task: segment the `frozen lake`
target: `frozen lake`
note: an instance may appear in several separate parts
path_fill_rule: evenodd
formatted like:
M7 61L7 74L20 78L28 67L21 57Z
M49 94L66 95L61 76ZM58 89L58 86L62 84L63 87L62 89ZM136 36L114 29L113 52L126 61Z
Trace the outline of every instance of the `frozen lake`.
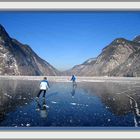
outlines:
M40 100L37 102L35 98L39 90L39 80L0 80L0 126L3 127L49 127L53 127L57 126L62 127L62 126L69 127L136 127L140 126L140 82L135 81L131 82L78 82L77 87L73 87L72 83L68 82L50 82L51 89L47 93L45 99L43 99L41 94Z

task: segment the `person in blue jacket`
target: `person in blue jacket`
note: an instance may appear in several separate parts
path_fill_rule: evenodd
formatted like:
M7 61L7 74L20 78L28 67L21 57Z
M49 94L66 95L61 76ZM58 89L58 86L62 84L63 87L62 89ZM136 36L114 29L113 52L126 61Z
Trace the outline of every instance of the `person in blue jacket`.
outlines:
M37 96L38 99L40 95L43 91L44 92L43 95L44 99L45 97L46 91L49 90L50 86L48 81L46 76L45 78L44 76L44 78L40 83L40 90Z
M76 76L74 75L72 75L71 80L73 83L73 85L76 85Z

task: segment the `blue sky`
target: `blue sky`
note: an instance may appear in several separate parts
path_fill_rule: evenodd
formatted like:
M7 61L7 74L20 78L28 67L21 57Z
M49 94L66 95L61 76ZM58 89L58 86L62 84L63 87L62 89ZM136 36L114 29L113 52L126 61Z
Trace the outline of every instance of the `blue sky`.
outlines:
M98 56L103 48L110 43L116 38L121 37L132 40L136 35L140 35L140 12L0 12L0 22L6 29L10 36L18 40L24 44L28 44L39 56L47 61L58 69L61 70L69 69L70 68L77 64L83 63L87 59Z

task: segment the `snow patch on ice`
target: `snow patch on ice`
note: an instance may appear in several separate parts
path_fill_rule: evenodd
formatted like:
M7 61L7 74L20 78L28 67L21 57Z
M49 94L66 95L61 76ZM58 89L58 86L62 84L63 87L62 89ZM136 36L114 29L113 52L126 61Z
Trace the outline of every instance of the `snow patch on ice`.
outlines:
M28 127L31 125L28 123L25 125Z
M112 119L108 119L108 122L112 121L110 120Z
M6 94L8 93L4 93L4 97L5 96L11 99L12 97L13 96Z
M88 107L90 105L86 104L80 104L76 103L72 102L74 103L69 103L74 106L76 105L79 106L84 106Z
M75 103L70 103L70 104L75 106L77 104Z
M59 102L51 101L51 103L56 104Z

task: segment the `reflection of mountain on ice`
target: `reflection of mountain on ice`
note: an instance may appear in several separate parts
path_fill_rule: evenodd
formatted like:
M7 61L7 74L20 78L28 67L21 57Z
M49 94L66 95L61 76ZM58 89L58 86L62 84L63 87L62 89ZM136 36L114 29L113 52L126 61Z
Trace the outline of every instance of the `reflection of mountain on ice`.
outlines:
M104 83L100 83L100 87L98 83L91 86L93 87L90 87L87 83L86 86L85 86L88 93L93 94L91 93L96 93L101 99L101 100L106 107L106 109L110 110L112 113L118 116L122 116L127 115L131 113L133 114L133 118L134 126L136 127L140 126L140 101L139 103L140 97L139 95L140 87L138 84L131 83L130 85L118 83L107 83L109 84Z

